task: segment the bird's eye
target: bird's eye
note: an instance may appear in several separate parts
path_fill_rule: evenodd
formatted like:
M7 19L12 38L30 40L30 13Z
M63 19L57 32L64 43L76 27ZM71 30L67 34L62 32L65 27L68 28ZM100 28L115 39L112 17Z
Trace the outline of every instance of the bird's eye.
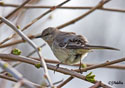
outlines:
M46 34L43 35L45 36L50 35L48 34L50 33L46 33Z

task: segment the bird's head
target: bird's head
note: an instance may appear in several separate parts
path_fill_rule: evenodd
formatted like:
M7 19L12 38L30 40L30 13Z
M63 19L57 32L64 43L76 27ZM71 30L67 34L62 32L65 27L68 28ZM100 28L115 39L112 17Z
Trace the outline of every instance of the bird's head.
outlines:
M41 38L47 42L48 44L52 42L56 35L59 30L57 28L51 27L49 27L44 30L43 31L41 35L36 37L37 38Z

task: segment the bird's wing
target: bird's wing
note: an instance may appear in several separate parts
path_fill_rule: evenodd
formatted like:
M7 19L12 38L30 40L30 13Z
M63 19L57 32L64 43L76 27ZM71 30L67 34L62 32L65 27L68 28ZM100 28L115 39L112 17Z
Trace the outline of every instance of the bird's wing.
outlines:
M90 45L87 44L88 42L86 38L80 35L76 35L75 33L70 33L62 32L62 33L58 35L55 41L56 45L57 43L59 47L70 49L85 49L83 50L87 49L85 50L98 49L104 49L115 50L119 50L119 49L111 47L105 46Z
M67 48L67 49L81 49L81 48L85 48L88 49L86 47L84 47L86 43L87 44L88 42L86 38L80 35L77 35L75 33L61 33L61 34L59 34L59 36L57 36L57 38L56 38L56 42L58 42L58 44L60 47ZM61 35L61 36L60 36Z

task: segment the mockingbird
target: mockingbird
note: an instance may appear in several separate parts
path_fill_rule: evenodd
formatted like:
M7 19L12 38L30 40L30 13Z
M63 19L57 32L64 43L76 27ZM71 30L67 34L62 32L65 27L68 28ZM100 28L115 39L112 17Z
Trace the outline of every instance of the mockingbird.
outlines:
M37 38L41 38L47 42L54 54L61 63L72 65L77 63L80 62L81 59L84 59L85 55L86 57L88 53L93 49L103 49L116 50L120 50L112 47L104 46L89 45L87 40L84 36L78 35L74 34L76 33L70 32L63 32L59 30L56 28L52 27L48 27L48 28L44 30L40 36L37 36Z

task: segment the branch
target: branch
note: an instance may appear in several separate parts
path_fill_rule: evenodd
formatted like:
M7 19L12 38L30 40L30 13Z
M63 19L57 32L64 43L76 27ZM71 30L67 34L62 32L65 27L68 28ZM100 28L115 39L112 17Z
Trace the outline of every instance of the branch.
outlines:
M23 28L22 31L23 31L36 22L40 19L45 16L49 13L53 11L57 8L60 7L66 3L70 1L71 0L67 0L63 2L56 6L54 6L44 13L38 17L31 21L31 23L30 23Z
M105 66L101 68L109 68L118 69L122 69L120 70L124 69L123 70L125 69L125 65L107 65L109 66ZM96 65L98 64L87 64L87 67ZM76 65L79 66L79 65L80 64Z
M84 14L70 21L59 26L56 27L59 29L60 29L74 23L78 21L86 16L97 9L98 8L102 7L103 5L109 1L111 0L102 0L98 5L94 7ZM12 43L5 45L0 45L0 48L5 47L11 45L18 44L16 43L24 42L20 40L20 41ZM34 22L36 19L34 19L34 20L33 23ZM22 30L26 28L24 26L24 28ZM31 23L29 24L32 24L32 21ZM49 12L49 11L48 10L48 12ZM39 18L39 17L38 16L38 18Z
M11 22L6 19L2 17L0 17L1 21L2 21L8 25L9 26L15 31L26 41L35 49L39 57L41 63L44 69L44 75L47 77L45 77L49 83L52 88L53 86L53 85L51 81L49 76L47 67L45 62L40 53L39 49L34 42L33 42L20 30L18 30L16 26L11 23Z
M26 56L28 57L32 55L37 51L35 50L33 51ZM41 48L45 46L46 44L45 43L40 46L39 47Z
M88 88L99 88L101 85L101 81L98 81L98 82L93 85L94 86L92 86Z
M57 70L57 67L49 64L47 64L48 69L63 73L63 74L68 75L72 75L70 76L76 77L83 80L87 81L86 78L87 77L83 75L72 70L67 70L69 69L59 67ZM34 60L32 59L27 57L14 55L10 54L0 54L0 58L5 59L6 58L7 59L16 60L14 61L19 61L30 64L35 65L40 62L36 60ZM107 85L103 83L101 83L101 86L106 86L108 88L112 88ZM95 83L98 82L97 80ZM124 59L125 59L125 58L124 57Z
M108 66L100 67L101 68L108 68L117 69L124 70L125 69L125 65L106 65ZM55 64L59 64L60 62L56 60L49 59L45 59L45 62L48 63ZM86 63L87 67L98 65L96 64L87 64ZM30 57L31 58L35 60L41 61L37 58L31 57ZM72 66L80 66L79 65L81 64L75 64L73 65ZM63 63L61 64L66 65L68 64L64 64ZM29 57L29 55L26 56ZM9 59L8 61L10 61ZM71 65L67 65L70 66Z
M15 84L13 88L20 88L21 87L23 83L22 81L23 80L19 81Z
M27 86L31 88L34 88L36 86L29 84L31 83L33 83L28 80L22 77L24 76L17 71L17 70L12 67L7 63L1 60L0 61L0 66L8 72L15 78L19 81L23 81L23 83Z
M78 69L74 71L80 72L80 71L84 72L89 70L102 67L113 64L125 61L125 58L120 58L122 59L118 59L113 61L108 62L110 61L100 64L96 65L93 65L82 69L80 70ZM64 85L73 79L74 77L71 76L61 84L60 83L59 87L65 86Z
M8 19L14 14L26 5L30 0L27 0L18 7L5 17L7 19ZM0 45L11 39L11 38L15 36L13 35L10 36L2 41L1 43L0 41ZM2 23L0 20L0 25Z
M26 42L22 39L20 40L16 40L12 42L4 44L1 45L0 43L0 48L4 48L7 47L18 44L24 42ZM39 34L35 35L31 35L27 36L28 38L33 39L37 36L41 35Z
M60 7L69 1L71 0L67 0L63 2L56 6L54 6L45 12L44 13L33 20L23 28L21 30L23 31L27 29L29 27L40 19L48 14L53 11L56 10L57 7ZM6 42L10 39L14 37L16 34L17 33L10 35L6 40L5 38L4 42L1 42L1 44Z
M58 84L57 88L61 88L62 87L74 78L74 77L71 76L63 82L59 85Z
M125 69L125 65L108 65L100 68L108 68L119 69L123 69L124 70ZM61 63L59 61L50 59L45 59L45 62L55 64ZM96 64L87 64L86 63L87 67L98 65ZM30 57L31 58L39 61L39 59L38 58ZM80 66L79 65L81 64L75 64L73 65L72 66ZM68 64L64 64L63 63L61 64L66 65ZM67 65L70 66L71 65Z
M0 73L0 78L4 79L15 82L18 82L15 78L11 77L1 74ZM37 88L41 88L41 85L33 83L31 84L34 84ZM61 81L58 81L52 84L54 84L55 85L63 81L64 80L59 80ZM49 85L48 85L45 87L49 87Z
M0 78L2 78L8 80L15 82L16 82L18 81L14 78L6 76L2 74L0 74Z
M57 7L57 9L79 9L77 10L90 9L94 7L89 6L85 7L77 6L63 6L61 7ZM35 8L40 9L42 8L43 9L49 9L53 7L54 6L49 6L35 5L26 5L22 8L27 9L37 9ZM125 10L112 8L106 8L102 7L104 8L96 8L99 10L109 11L118 12L123 12L124 14ZM0 6L5 7L17 7L21 5L16 4L2 3L1 1Z
M60 29L75 23L76 22L82 19L94 11L98 8L100 8L105 4L111 0L101 0L96 6L92 8L88 11L82 15L70 21L56 27L56 28Z
M20 5L14 10L5 17L7 20L9 18L19 10L22 8L24 7L22 6L24 6L31 0L27 0ZM2 23L1 21L0 24Z
M100 64L88 67L84 68L80 70L78 69L74 71L81 72L79 71L85 72L89 70L102 67L113 64L125 61L125 58L120 58L122 59L113 60L115 61L110 61ZM71 77L68 78L70 79ZM69 80L69 81L70 81L70 80Z
M94 65L81 69L82 72L85 72L89 70L102 67L113 64L125 61L125 58L121 58L121 59L114 60L112 61L108 61L100 64ZM74 70L77 71L79 72L79 69Z

